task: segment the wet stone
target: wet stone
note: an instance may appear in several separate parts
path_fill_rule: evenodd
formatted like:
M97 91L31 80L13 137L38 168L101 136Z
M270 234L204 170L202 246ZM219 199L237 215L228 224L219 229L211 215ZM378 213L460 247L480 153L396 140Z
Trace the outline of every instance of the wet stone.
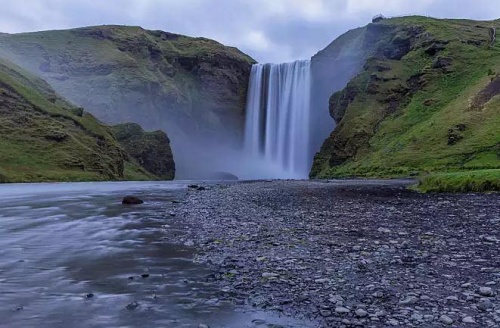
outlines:
M368 312L362 309L357 309L355 312L356 316L362 318L366 317L367 315L368 317Z
M139 308L139 303L135 301L130 303L126 306L127 311L128 310L135 310L138 306Z
M449 325L453 324L454 320L448 316L446 315L441 315L439 319L439 321L443 323L444 324Z
M339 314L346 314L350 312L350 310L344 307L340 306L339 306L335 308L335 312Z
M122 204L127 205L134 205L143 204L144 202L143 200L135 196L127 195L129 196L125 196L122 200Z
M490 297L494 295L493 290L491 287L480 287L479 290L479 294L483 296Z

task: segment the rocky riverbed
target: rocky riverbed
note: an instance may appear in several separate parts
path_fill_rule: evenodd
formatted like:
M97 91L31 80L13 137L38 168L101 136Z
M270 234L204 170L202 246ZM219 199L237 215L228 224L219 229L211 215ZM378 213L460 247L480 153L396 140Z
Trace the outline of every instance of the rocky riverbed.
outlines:
M213 272L207 279L218 284L222 292L211 301L228 300L241 305L245 304L294 317L312 320L319 327L500 327L500 196L495 194L419 194L405 189L406 182L390 182L336 181L324 182L302 181L264 181L247 183L191 188L185 201L176 205L171 215L183 221L190 229L190 234L180 237L180 242L197 247L199 251L196 260L211 265Z

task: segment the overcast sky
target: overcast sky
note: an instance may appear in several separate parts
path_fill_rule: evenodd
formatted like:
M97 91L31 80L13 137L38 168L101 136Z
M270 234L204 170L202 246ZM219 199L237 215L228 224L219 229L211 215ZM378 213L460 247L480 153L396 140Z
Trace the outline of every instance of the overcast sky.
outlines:
M139 25L145 28L161 30L194 36L202 36L214 39L227 45L236 46L260 62L281 62L308 58L331 42L335 38L349 29L367 24L373 16L380 13L387 16L416 14L440 17L482 19L487 20L500 18L500 0L495 0L0 0L0 31L10 33L109 24Z

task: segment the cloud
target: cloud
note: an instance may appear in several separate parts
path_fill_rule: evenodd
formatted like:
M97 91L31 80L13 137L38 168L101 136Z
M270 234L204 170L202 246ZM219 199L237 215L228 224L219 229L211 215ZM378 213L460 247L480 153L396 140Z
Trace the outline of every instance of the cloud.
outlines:
M414 14L443 17L482 19L494 19L500 17L500 5L497 0L417 0L261 0L114 0L100 1L78 0L2 0L2 10L0 14L0 31L10 33L51 29L59 29L91 25L114 24L137 25L152 29L159 29L194 36L204 36L239 48L261 62L279 62L310 57L339 35L352 28L364 25L369 22L374 15L379 13L389 16Z

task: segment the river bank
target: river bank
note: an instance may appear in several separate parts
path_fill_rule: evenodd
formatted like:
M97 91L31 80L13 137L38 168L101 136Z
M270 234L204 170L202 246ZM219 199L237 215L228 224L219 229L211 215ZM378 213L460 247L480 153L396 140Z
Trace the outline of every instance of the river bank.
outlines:
M256 182L214 186L202 191L191 190L184 203L175 206L175 215L192 231L178 241L198 248L197 262L211 265L214 271L210 277L223 291L219 298L238 304L245 304L298 318L308 318L325 327L435 327L450 325L454 327L498 327L500 323L500 199L498 194L420 194L406 189L407 181L340 181L331 182L295 181Z

